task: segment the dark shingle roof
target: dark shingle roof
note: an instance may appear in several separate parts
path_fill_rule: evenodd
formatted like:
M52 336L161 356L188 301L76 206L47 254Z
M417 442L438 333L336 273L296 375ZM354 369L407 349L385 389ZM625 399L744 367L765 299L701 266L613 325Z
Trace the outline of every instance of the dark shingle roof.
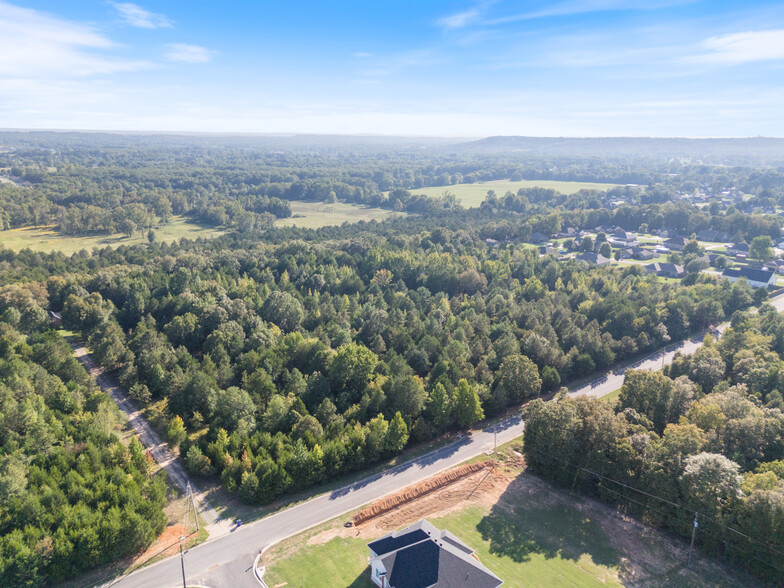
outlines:
M504 583L473 556L473 550L448 531L440 531L424 519L403 530L391 533L368 545L373 552L379 555L382 564L388 572L388 585L397 588L496 588Z
M431 536L421 529L416 529L395 537L393 533L368 544L368 547L375 553L380 556L403 548L427 539Z
M737 269L725 269L722 275L726 277L744 278L750 281L767 283L771 278L774 275L773 272L763 270L744 268Z

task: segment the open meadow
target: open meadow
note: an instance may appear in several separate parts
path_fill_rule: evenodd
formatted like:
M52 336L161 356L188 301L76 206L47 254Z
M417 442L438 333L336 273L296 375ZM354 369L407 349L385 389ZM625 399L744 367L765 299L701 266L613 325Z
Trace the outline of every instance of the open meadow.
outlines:
M351 223L374 220L381 221L395 215L403 214L379 208L366 207L338 202L329 204L324 202L290 201L293 217L279 219L275 222L276 226L292 226L315 229L327 226L341 225L345 222Z
M47 252L58 251L70 255L83 249L90 251L94 248L113 247L124 245L131 245L147 242L147 231L138 231L132 238L121 234L104 235L76 236L61 235L51 227L22 227L0 232L0 247L17 251L28 248L34 251ZM163 242L171 242L182 238L195 239L200 237L211 238L221 235L223 231L209 227L205 227L188 221L182 217L174 217L169 224L160 224L154 230L157 240Z
M480 206L489 190L494 190L498 196L502 196L508 191L515 193L521 188L530 188L537 187L553 189L563 194L572 194L584 189L607 190L618 186L617 184L537 180L523 180L519 181L501 180L451 185L447 186L418 188L409 191L414 194L422 194L432 197L440 197L446 192L454 194L463 206L469 208Z

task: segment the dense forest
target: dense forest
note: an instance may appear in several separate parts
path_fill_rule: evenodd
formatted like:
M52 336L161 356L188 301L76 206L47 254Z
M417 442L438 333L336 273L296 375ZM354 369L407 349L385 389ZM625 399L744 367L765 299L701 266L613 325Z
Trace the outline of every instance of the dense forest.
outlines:
M147 454L135 436L127 447L113 434L116 411L107 396L98 390L63 338L55 331L37 331L26 337L16 329L31 319L30 312L25 318L5 297L0 328L0 583L4 586L45 586L76 576L93 567L130 555L146 547L164 528L165 479L150 476Z
M474 231L436 228L425 233L362 234L344 227L331 239L284 240L278 245L236 238L230 248L219 241L138 248L138 260L87 274L49 277L42 306L62 312L64 323L83 332L100 364L116 372L131 396L145 404L165 400L165 421L181 423L198 437L181 440L190 471L205 475L220 475L228 490L238 489L246 502L263 502L400 452L410 437L422 441L437 432L464 426L557 387L715 323L755 301L751 290L743 281L731 285L711 276L701 276L688 286L664 284L634 268L589 270L575 262L565 264L528 248L489 249Z
M662 372L628 371L617 405L585 398L545 403L536 399L525 408L526 430L524 450L527 463L535 471L569 488L597 496L650 523L690 537L696 514L698 543L711 553L721 554L778 585L784 580L781 556L784 551L784 404L784 318L771 307L763 307L758 315L740 312L733 315L731 328L716 343L709 339L693 356L680 357Z

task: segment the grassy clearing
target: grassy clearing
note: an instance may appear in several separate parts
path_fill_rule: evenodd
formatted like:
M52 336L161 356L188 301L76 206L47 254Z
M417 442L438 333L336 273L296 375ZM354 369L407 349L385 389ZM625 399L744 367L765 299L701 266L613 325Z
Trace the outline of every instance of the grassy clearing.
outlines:
M290 201L293 216L285 219L279 219L274 223L278 226L293 226L316 229L326 226L340 225L346 222L351 223L374 220L380 221L395 215L403 214L379 208L366 207L338 202L331 204L320 202Z
M610 404L614 404L617 402L620 395L621 390L620 388L612 392L601 397L601 400Z
M524 180L520 181L499 180L470 184L458 184L447 186L418 188L410 191L415 194L424 194L431 197L440 197L447 191L455 195L460 202L466 207L478 207L484 199L488 190L494 190L498 196L502 196L508 191L515 193L521 188L528 188L539 187L553 189L564 194L572 194L582 189L606 190L619 186L615 184L540 180Z
M84 236L66 236L57 232L51 227L24 227L0 232L0 248L6 248L18 251L25 248L42 252L60 251L66 255L70 255L83 249L90 251L94 248L113 247L124 245L133 245L147 242L147 231L141 231L132 237L127 237L121 234ZM204 227L188 221L181 217L174 217L170 223L166 225L160 224L154 231L158 240L162 242L170 242L182 238L195 239L200 237L209 238L221 235L223 231L208 227Z

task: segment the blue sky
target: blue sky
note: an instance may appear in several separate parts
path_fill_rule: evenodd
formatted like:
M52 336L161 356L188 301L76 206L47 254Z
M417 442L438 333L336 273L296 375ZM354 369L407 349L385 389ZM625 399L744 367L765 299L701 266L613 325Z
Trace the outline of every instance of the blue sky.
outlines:
M549 2L478 1L314 2L226 1L222 2L62 0L19 2L0 0L0 127L239 132L359 133L467 136L506 134L557 136L784 136L784 3L780 1L572 0Z

